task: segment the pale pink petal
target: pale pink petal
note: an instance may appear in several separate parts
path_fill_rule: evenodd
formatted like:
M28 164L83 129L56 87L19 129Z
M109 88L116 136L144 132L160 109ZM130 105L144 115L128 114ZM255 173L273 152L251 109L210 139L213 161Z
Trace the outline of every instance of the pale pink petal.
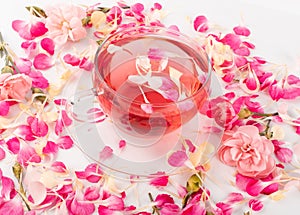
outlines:
M18 138L14 137L10 139L6 142L8 148L13 154L17 154L19 152L20 148L20 142Z
M70 149L73 145L74 143L70 136L66 136L68 135L64 136L59 137L59 138L56 142L59 148L64 149Z
M109 209L117 211L121 211L124 210L124 205L125 207L123 199L117 196L113 195L112 195L106 199L105 200L102 204L108 206Z
M53 66L52 59L47 55L43 53L38 53L40 54L36 55L33 61L33 66L37 69L41 70L45 70L51 68Z
M54 54L55 44L53 40L49 38L43 38L41 41L41 47L51 55L53 55Z
M175 151L177 152L173 152L168 159L168 163L172 166L177 167L183 166L187 159L188 159L187 155L185 151Z
M111 147L107 146L105 146L99 154L99 159L102 161L107 159L111 157L112 157L113 153L113 149Z
M24 50L26 54L29 57L27 58L31 58L38 54L37 43L34 41L24 41L21 45L21 46ZM20 70L21 69L17 66L21 72L24 72L21 70ZM27 74L26 72L25 74Z
M27 191L29 195L30 195L33 200L33 202L37 205L38 205L44 201L47 195L47 191L45 185L42 183L38 181L31 181L27 187Z
M30 40L34 39L34 36L31 34L30 29L30 24L22 20L14 20L12 23L12 27L17 33L18 31L19 36L24 39L26 40Z
M67 172L67 168L63 162L59 161L55 161L51 166L51 170L55 171L53 172L61 173L65 173Z
M15 131L15 134L19 137L25 140L30 141L37 139L35 138L30 126L26 125L20 125L20 127L19 125Z
M143 111L148 114L154 113L153 112L152 105L150 104L141 104L140 106Z
M15 62L16 66L20 72L28 75L29 73L30 75L32 63L30 60L23 58L17 58Z
M0 116L5 116L9 113L10 107L9 102L5 101L0 101Z
M34 148L28 145L24 145L20 150L17 156L17 161L22 165L27 166L29 162L41 163L41 158L36 152Z
M226 202L230 203L228 204L233 204L243 201L244 199L243 195L241 193L237 193L233 192L229 194L226 200Z

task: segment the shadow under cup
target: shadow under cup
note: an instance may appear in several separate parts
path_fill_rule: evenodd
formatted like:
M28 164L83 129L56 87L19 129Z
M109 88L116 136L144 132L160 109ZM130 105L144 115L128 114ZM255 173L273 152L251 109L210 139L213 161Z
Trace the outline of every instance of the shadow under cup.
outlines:
M175 31L159 27L147 27L143 26L119 31L111 35L102 43L97 52L95 60L96 67L93 73L93 83L99 103L103 110L111 119L119 136L131 144L142 147L151 145L160 141L167 135L179 130L195 116L201 108L204 102L208 99L210 83L211 73L210 63L206 53L199 44L187 36ZM194 129L200 126L195 125Z

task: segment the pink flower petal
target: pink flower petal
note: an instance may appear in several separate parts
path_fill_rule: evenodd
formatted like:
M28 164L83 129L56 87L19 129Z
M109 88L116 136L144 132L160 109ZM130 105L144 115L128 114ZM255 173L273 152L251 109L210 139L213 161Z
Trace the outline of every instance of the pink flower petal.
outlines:
M53 66L52 59L47 55L43 53L38 53L40 54L36 55L33 61L33 66L37 69L41 70L45 70L51 68Z
M55 161L51 166L51 170L55 171L53 172L61 173L65 173L67 172L67 168L63 162L59 161Z
M293 155L293 151L291 149L287 148L283 148L279 147L279 148L275 150L275 154L279 161L285 163L290 163L292 161Z
M55 154L58 152L58 148L57 144L52 141L47 141L46 145L43 149L43 153L48 154L52 154L50 153Z
M29 162L41 163L41 158L36 152L34 148L28 145L27 145L23 147L22 147L19 152L17 156L17 161L22 165L27 166Z
M204 16L197 16L194 21L194 29L199 32L206 32L208 29L208 24L207 24L208 22L207 18Z
M80 62L79 67L79 68L83 69L87 71L93 71L91 70L95 67L94 66L93 62L89 60L85 57L84 56Z
M43 38L41 41L41 47L51 55L53 55L54 54L55 44L53 40L49 38Z
M32 87L40 88L42 89L46 89L49 85L49 84L48 80L44 77L42 73L38 71L32 70L28 75L32 80Z
M2 147L0 147L0 161L4 159L6 156L6 154Z
M105 146L99 154L99 158L101 161L105 160L109 158L113 155L113 149L111 147L107 146Z
M254 199L250 199L248 203L249 207L254 211L258 211L262 210L263 206L262 202L260 200Z
M121 149L125 148L126 144L126 141L124 140L120 140L119 143L119 148Z
M72 214L88 215L92 215L93 214L95 210L95 206L94 204L87 201L81 200L79 200L75 198L71 199L73 200L67 200L66 205L67 203L67 207L71 215Z
M5 101L0 101L0 116L5 116L9 113L10 107L9 102Z
M175 151L177 152L173 152L168 159L168 163L172 166L177 167L183 166L185 162L188 158L186 152L184 151Z
M66 61L64 62L73 66L78 66L80 63L80 58L76 57L75 55L67 54L65 56L64 54L63 60Z
M14 198L10 200L5 202L3 201L0 208L0 214L18 215L22 215L24 214L24 210L23 205L21 201L22 200L16 199L18 198Z
M39 137L43 137L47 135L48 133L48 125L42 120L35 117L28 117L28 123L31 128L32 131L35 136Z
M19 152L20 148L20 142L18 138L14 137L10 139L6 142L8 148L13 154L17 154Z
M84 199L90 201L95 201L100 197L99 188L95 187L87 187L87 189L85 191L84 195Z
M42 22L37 22L33 24L32 24L30 29L30 33L31 33L33 37L38 37L43 35L49 30L44 26L46 25Z
M30 182L27 188L27 191L35 204L38 205L44 201L47 195L47 191L45 185L42 183L38 181L34 181Z
M191 151L192 153L195 152L196 148L194 144L193 144L191 140L187 139L185 139L185 142L187 145L190 153Z
M22 20L14 20L12 23L12 27L17 33L18 31L19 36L24 39L26 40L30 40L34 39L34 36L31 34L30 29L30 24Z
M35 138L30 126L26 125L20 125L20 127L19 125L15 131L15 134L19 137L25 140L30 141L37 139Z
M72 147L74 142L73 141L70 136L66 136L68 135L64 136L59 137L59 138L56 143L57 143L58 147L62 149L70 149Z
M233 29L235 33L235 34L243 36L248 36L250 35L250 31L247 27L243 26L237 26L233 28Z
M241 40L239 36L238 35L229 33L230 34L226 34L221 40L221 41L223 44L228 45L234 50L239 48L241 43Z
M162 207L166 204L168 203L169 204L173 204L175 203L173 198L170 195L166 194L158 194L155 199L155 202L158 207Z
M152 178L151 176L150 185L157 187L163 187L167 186L169 181L169 177L163 173L159 173L161 174L158 174L154 177Z

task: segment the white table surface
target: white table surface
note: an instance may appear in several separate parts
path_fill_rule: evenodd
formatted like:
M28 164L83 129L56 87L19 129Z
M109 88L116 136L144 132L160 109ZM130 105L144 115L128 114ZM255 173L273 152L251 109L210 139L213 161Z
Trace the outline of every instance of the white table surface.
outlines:
M283 1L277 0L266 0L262 1L258 0L225 0L227 1L217 0L158 0L164 6L162 7L171 12L166 19L166 23L175 24L186 27L187 17L193 18L197 15L205 15L211 21L227 28L231 28L243 22L250 28L252 41L256 46L257 55L261 56L271 61L281 64L286 64L289 70L300 76L300 29L299 25L300 17L299 2L292 0L287 0ZM0 15L0 30L3 36L6 41L16 53L21 53L20 46L20 39L16 33L12 30L11 25L12 20L17 19L28 19L28 13L24 6L33 5L42 7L55 2L61 2L60 0L42 1L34 0L28 1L10 0L2 3ZM279 202L269 201L266 202L263 211L257 214L273 215L290 214L296 214L300 207L300 192L295 189L285 194L287 197ZM63 157L66 163L74 169L78 168L83 169L88 162L76 148L65 152ZM222 189L227 190L231 188L224 184L220 190L219 186L215 191L211 188L213 194L222 196L224 193ZM94 0L87 1L81 0L73 0L72 3L92 4L99 2ZM152 5L154 1L146 0L141 1L147 5ZM1 169L6 167L0 162ZM113 1L105 0L103 4ZM74 156L78 159L73 160ZM131 3L136 1L127 1Z

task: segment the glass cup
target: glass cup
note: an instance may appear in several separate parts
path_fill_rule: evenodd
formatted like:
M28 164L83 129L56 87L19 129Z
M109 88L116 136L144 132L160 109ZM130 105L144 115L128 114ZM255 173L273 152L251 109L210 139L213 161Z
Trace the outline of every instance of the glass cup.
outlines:
M119 136L130 144L140 147L146 147L159 142L166 136L179 130L180 128L193 119L208 98L210 90L211 70L209 58L199 43L187 36L177 31L161 27L150 27L140 26L117 31L109 36L99 47L95 57L95 68L92 76L93 90L103 111L112 121Z

